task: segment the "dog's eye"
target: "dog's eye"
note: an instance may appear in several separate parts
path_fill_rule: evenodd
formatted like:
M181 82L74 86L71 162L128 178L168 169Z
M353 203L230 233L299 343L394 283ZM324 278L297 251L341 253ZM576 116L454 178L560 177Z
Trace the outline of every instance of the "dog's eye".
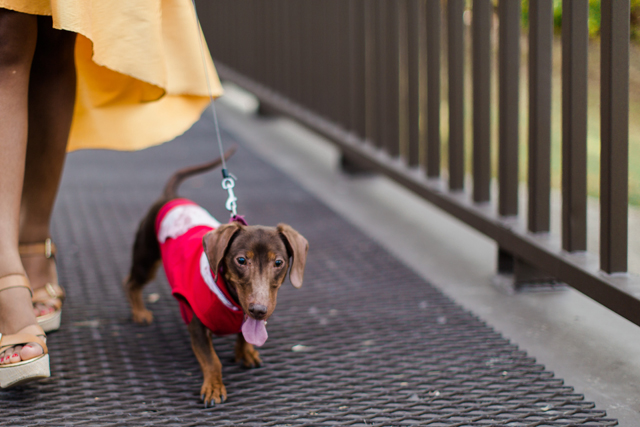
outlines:
M237 261L240 265L245 265L246 263L246 259L243 257L239 257L238 256Z
M281 260L276 260L275 262L275 266L277 267L281 267L283 265L283 261Z

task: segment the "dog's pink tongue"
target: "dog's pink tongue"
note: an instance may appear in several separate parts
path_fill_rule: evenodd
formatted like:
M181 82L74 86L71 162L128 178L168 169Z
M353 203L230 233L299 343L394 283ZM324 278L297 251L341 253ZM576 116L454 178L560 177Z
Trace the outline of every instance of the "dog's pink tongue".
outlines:
M248 316L242 326L242 332L245 340L251 344L258 346L262 346L266 341L268 337L264 320L259 321L254 319Z

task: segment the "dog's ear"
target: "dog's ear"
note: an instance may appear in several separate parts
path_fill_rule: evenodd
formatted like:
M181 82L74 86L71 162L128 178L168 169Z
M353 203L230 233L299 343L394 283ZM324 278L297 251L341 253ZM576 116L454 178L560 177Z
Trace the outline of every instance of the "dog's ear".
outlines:
M220 264L225 254L227 248L234 234L240 229L241 225L236 222L222 225L216 229L205 234L203 238L203 243L204 251L208 259L210 266L214 272L215 278L217 281L217 276L220 268Z
M292 259L290 272L289 274L292 285L297 288L301 288L309 245L306 239L289 225L280 223L277 227L277 230L284 239L291 258Z

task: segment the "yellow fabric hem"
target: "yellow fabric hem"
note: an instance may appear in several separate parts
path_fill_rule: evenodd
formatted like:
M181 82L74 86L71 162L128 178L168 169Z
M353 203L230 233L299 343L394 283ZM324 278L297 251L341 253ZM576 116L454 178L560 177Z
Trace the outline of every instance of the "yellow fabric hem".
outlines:
M75 55L77 78L76 102L68 146L69 151L85 148L101 148L121 150L138 150L170 140L183 133L198 119L210 101L205 75L208 74L213 98L222 95L222 88L206 45L204 65L200 47L202 32L196 21L191 0L55 0L0 0L0 7L34 15L51 15L54 28L77 32Z
M87 125L73 127L67 148L69 152L81 149L111 149L125 151L131 151L140 150L172 140L187 131L198 120L211 101L207 98L202 98L167 95L158 101L145 104L143 108L136 106L122 106L118 108L100 112L95 118L98 122L93 122L91 111L83 112L89 117L82 117L82 122ZM125 131L120 141L113 141L109 121L120 121L120 128Z

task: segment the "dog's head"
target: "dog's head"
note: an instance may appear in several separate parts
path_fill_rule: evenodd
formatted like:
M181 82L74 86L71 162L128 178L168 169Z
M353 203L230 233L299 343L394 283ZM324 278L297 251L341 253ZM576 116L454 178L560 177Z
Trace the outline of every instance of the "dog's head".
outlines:
M278 291L289 271L290 282L298 289L302 284L308 249L308 241L289 225L279 223L278 227L246 226L236 222L232 222L206 234L203 239L204 249L212 269L217 275L222 266L225 280L237 295L238 300L246 315L256 320L267 320L275 310Z

